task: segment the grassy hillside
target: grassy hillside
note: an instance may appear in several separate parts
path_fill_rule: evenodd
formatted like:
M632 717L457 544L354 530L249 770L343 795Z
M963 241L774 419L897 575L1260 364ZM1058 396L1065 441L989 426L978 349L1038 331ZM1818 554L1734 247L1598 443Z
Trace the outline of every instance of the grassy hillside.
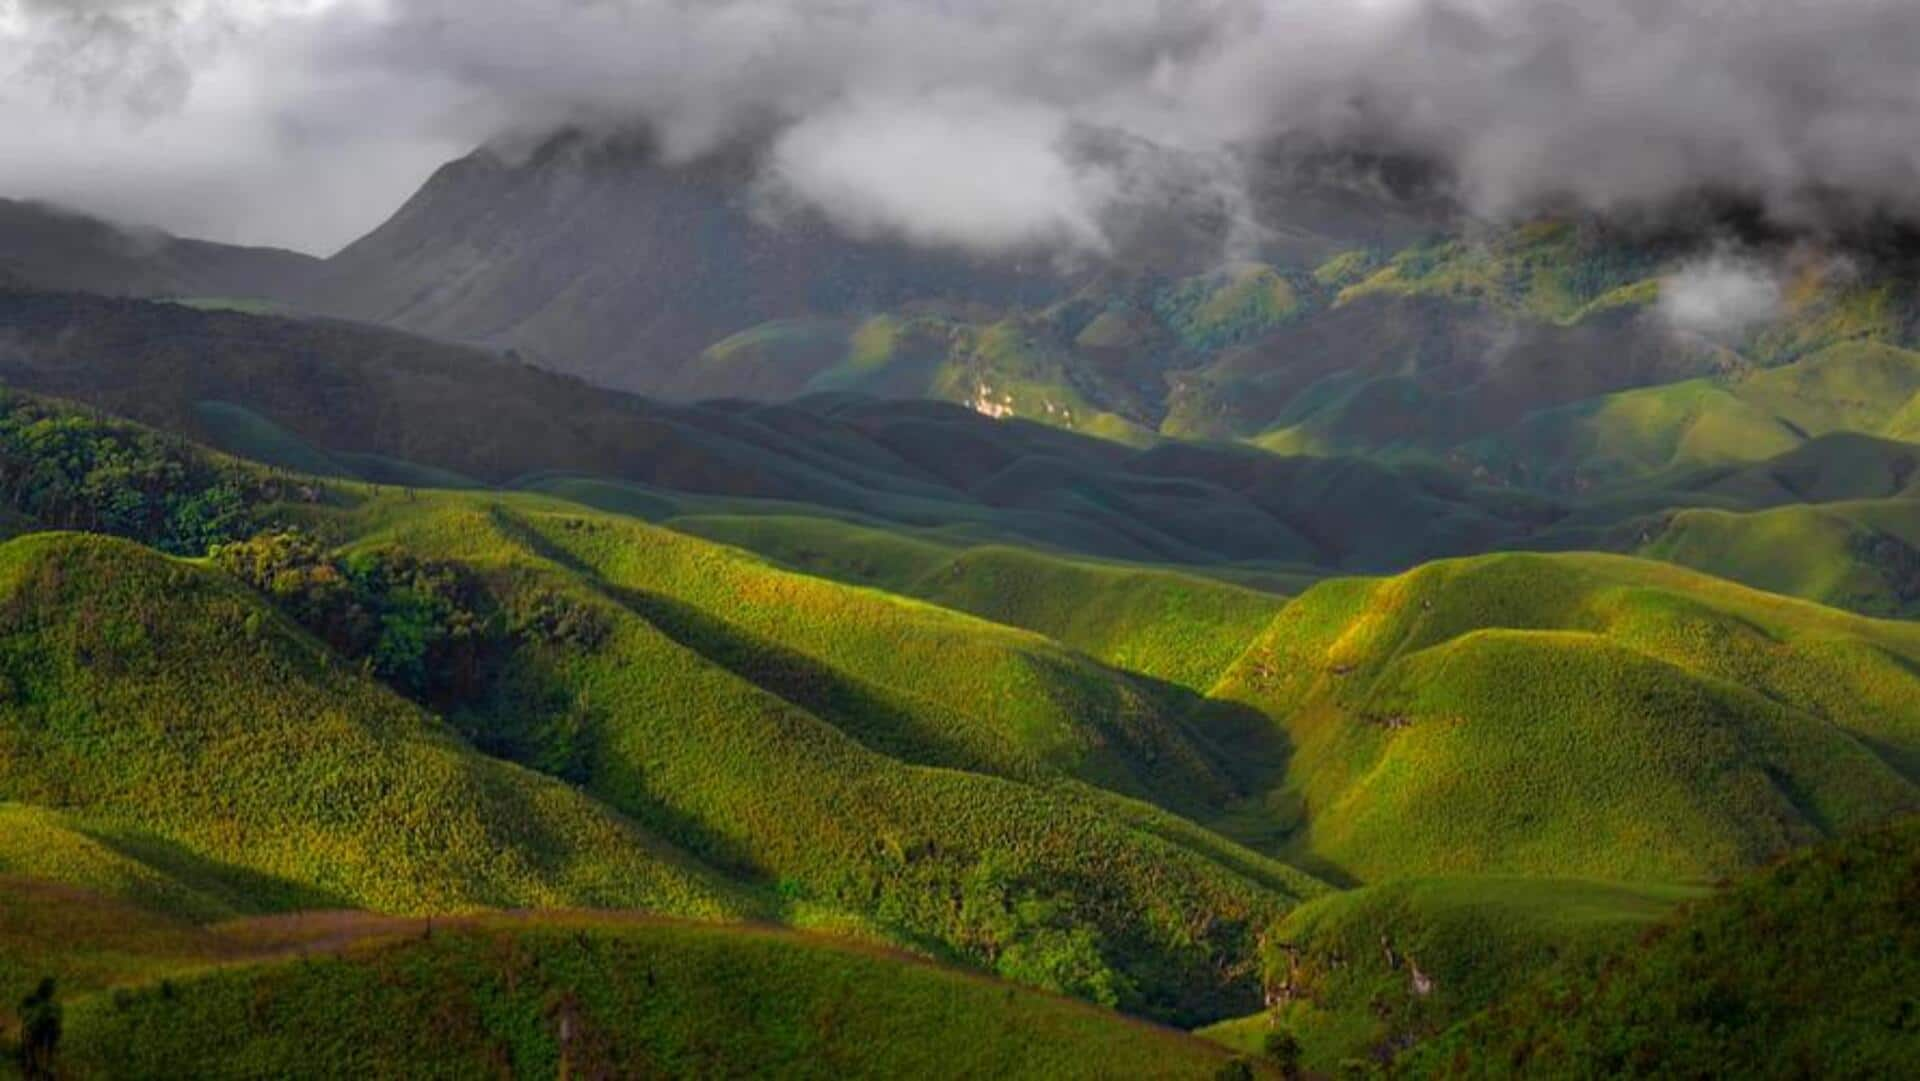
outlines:
M1740 1076L1761 1078L1905 1076L1920 1057L1920 1023L1914 1003L1920 936L1914 914L1920 883L1920 822L1913 820L1803 853L1700 904L1658 930L1646 943L1601 962L1574 962L1528 982L1491 1008L1396 1062L1395 1075L1414 1077Z
M1642 555L1694 568L1772 592L1811 599L1832 606L1883 617L1911 618L1920 614L1920 500L1875 500L1780 507L1748 514L1691 508L1669 515L1648 530L1638 550Z
M1066 559L1012 546L968 546L820 519L785 516L694 516L669 519L669 527L753 551L807 573L871 586L1037 632L1115 666L1203 692L1285 602L1280 596L1174 570Z
M1274 790L1228 824L1246 836L1265 828L1299 856L1317 858L1361 880L1406 874L1519 873L1648 880L1710 879L1762 862L1790 848L1920 806L1919 630L1762 594L1661 564L1598 556L1507 555L1435 564L1392 580L1336 580L1314 588L1288 606L1213 692L1261 710L1281 722L1293 748Z
M1429 1036L1508 996L1518 984L1555 965L1576 958L1595 961L1626 947L1680 903L1706 893L1695 888L1543 878L1476 876L1406 880L1329 895L1296 908L1268 934L1266 979L1273 1005L1261 1014L1204 1030L1203 1034L1253 1055L1263 1054L1268 1040L1290 1036L1300 1045L1300 1064L1311 1072L1336 1076L1348 1062L1376 1060Z
M259 1076L464 1077L506 1069L517 1076L597 1075L608 1071L668 1076L921 1077L1209 1077L1229 1056L1201 1040L1116 1017L1096 1008L838 942L764 930L703 927L583 914L528 920L493 919L375 932L366 942L289 961L244 964L171 975L171 979L84 998L68 1006L58 1061L74 1077ZM207 1033L221 1033L221 1054L208 1060Z
M1528 483L1559 488L1582 488L1719 465L1756 462L1785 453L1816 437L1844 432L1898 437L1900 418L1913 412L1912 402L1920 392L1920 354L1878 343L1852 342L1835 345L1782 367L1632 390L1542 413L1467 450L1484 469Z
M1222 1015L1256 994L1252 943L1264 921L1322 887L1306 876L1220 840L1150 805L1112 794L1130 792L1172 805L1218 805L1236 782L1207 740L1178 715L1181 692L1102 666L1035 635L924 604L781 571L748 555L660 529L520 498L391 495L350 515L313 511L316 527L372 547L399 545L477 568L503 597L532 582L579 599L606 620L606 642L588 654L519 649L484 694L454 709L451 720L483 748L560 773L711 863L802 901L863 914L895 932L1016 977L1175 1017Z
M237 583L216 571L168 559L120 540L44 533L0 545L0 798L55 808L84 821L64 832L80 848L88 841L143 862L185 866L254 909L351 905L402 911L444 911L483 906L622 904L717 915L758 911L744 894L568 787L475 754L440 723L332 657ZM75 876L91 885L138 872L107 867ZM42 874L54 852L43 848L15 867ZM151 897L159 885L119 892Z

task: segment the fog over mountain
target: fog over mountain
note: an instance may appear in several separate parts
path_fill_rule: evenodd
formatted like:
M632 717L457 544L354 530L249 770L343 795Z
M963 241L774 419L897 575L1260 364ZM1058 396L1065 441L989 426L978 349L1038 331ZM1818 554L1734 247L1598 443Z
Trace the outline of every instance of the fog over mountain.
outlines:
M652 132L670 159L687 160L747 138L768 148L756 184L769 206L805 204L864 238L880 234L977 253L1039 247L1097 253L1109 248L1112 207L1161 180L1142 171L1153 156L1086 154L1084 132L1111 132L1182 151L1214 206L1244 209L1258 148L1277 138L1427 159L1463 206L1495 218L1569 204L1607 212L1658 210L1707 192L1749 203L1774 224L1819 230L1873 216L1920 216L1920 87L1910 70L1920 46L1920 7L1896 0L1628 0L1604 5L1508 0L969 0L515 0L0 0L0 189L220 239L332 250L379 222L438 164L482 142L537 138L559 127Z

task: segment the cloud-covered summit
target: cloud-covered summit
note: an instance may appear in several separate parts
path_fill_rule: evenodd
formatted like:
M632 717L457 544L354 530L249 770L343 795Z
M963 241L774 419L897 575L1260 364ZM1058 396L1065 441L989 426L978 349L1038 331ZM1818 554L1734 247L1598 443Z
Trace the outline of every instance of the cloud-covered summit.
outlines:
M1920 217L1920 5L1900 0L1103 0L211 0L0 0L0 191L55 196L175 227L237 238L330 247L392 208L432 163L501 133L569 126L648 127L671 156L689 157L746 136L770 140L768 183L860 230L985 251L1032 244L1101 248L1104 210L1139 182L1112 159L1076 152L1078 131L1112 131L1221 162L1278 136L1431 159L1465 206L1494 217L1570 203L1604 211L1656 209L1704 191L1749 201L1781 224L1818 227L1850 214ZM1231 186L1234 168L1208 172Z

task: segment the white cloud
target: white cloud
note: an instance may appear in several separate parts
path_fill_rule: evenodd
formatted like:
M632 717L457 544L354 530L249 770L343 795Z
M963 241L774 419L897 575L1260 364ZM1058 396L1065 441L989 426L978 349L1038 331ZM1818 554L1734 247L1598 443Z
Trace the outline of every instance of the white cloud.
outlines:
M858 236L893 235L923 244L951 246L988 253L1044 244L1094 250L1104 246L1098 215L1113 191L1104 176L1067 160L1067 124L1063 115L1043 108L1001 102L976 94L953 94L895 101L854 101L806 118L784 131L775 142L768 184L777 195L800 200L829 214Z
M1836 206L1920 216L1920 5L1908 0L1621 0L1581 4L1518 0L233 0L0 0L0 191L81 197L169 225L327 246L399 202L428 160L501 131L579 122L647 124L683 157L747 133L782 132L784 172L852 224L977 248L1068 237L1084 243L1096 197L1068 159L1056 163L1040 142L1063 127L1098 126L1203 152L1287 132L1431 156L1451 169L1463 197L1486 214L1523 213L1549 199L1572 199L1600 209L1652 207L1704 188L1750 196L1782 222L1826 222ZM914 181L916 164L884 156L875 146L934 159L942 137L1011 156L967 185ZM230 216L195 209L186 193L197 186Z
M1782 285L1777 272L1764 264L1727 255L1718 255L1682 267L1662 281L1658 312L1672 330L1720 339L1733 336L1776 317L1782 300Z

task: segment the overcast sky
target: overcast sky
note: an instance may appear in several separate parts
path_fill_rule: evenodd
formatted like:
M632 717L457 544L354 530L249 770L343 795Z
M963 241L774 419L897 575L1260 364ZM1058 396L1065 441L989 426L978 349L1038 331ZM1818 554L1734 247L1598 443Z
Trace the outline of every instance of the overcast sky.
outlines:
M1655 204L1707 185L1746 192L1786 219L1815 220L1833 200L1912 214L1920 204L1920 2L1898 0L1017 0L0 0L0 195L40 197L193 235L327 252L381 221L439 164L504 131L537 131L568 123L651 126L683 157L749 131L773 140L767 182L860 228L987 250L1036 240L1099 247L1099 208L1130 180L1063 151L1076 125L1099 125L1204 154L1283 130L1424 151L1450 164L1470 205L1489 215L1521 213L1545 199L1575 199L1599 209Z

